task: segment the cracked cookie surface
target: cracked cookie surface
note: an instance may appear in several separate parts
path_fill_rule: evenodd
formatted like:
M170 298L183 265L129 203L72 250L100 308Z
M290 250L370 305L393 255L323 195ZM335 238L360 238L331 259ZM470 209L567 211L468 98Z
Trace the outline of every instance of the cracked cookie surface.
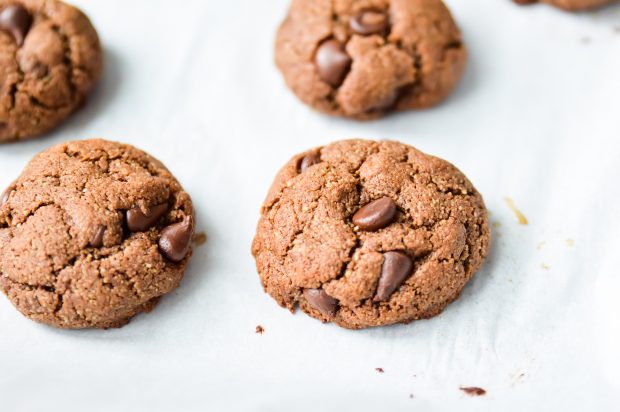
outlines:
M559 8L569 11L574 11L585 10L604 6L618 0L513 0L515 3L523 5L525 4L546 3Z
M89 92L100 77L103 64L103 57L98 35L88 19L81 11L58 0L0 0L0 142L29 138L47 132L61 122L81 105Z
M377 118L391 111L427 108L444 100L456 86L464 71L467 55L459 30L446 6L439 0L293 0L288 15L278 31L275 48L276 62L288 85L303 102L325 113L359 119Z
M88 140L67 143L55 146L35 156L26 167L20 176L0 197L0 287L20 312L35 321L63 328L105 328L123 326L134 315L152 309L160 297L178 286L192 252L190 245L194 214L191 199L177 181L161 163L147 154L128 145L101 140Z
M353 329L407 322L437 315L447 305L458 297L461 290L481 265L488 252L490 239L486 210L481 196L463 174L448 162L425 154L405 144L386 141L346 140L308 151L292 158L277 175L263 205L252 250L263 287L280 305L294 311L297 306L313 317Z

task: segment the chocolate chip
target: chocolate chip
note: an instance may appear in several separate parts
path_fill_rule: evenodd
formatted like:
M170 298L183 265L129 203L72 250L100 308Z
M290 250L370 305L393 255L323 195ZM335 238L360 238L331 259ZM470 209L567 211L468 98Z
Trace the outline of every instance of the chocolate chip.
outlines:
M397 209L396 203L390 197L383 197L364 206L355 213L352 219L353 223L361 229L367 231L374 231L385 227L392 223L396 215Z
M170 225L163 229L159 241L159 248L161 252L165 257L174 262L179 262L183 260L188 253L191 243L194 228L193 225L193 218L190 216L186 216L183 221Z
M315 58L315 62L319 76L322 80L334 87L338 87L343 81L345 76L349 70L352 62L350 56L346 53L344 44L333 38L322 43L318 49Z
M401 90L395 89L390 92L386 97L375 105L370 111L382 111L391 109L394 106L401 95Z
M95 248L99 248L103 246L104 235L106 231L106 227L100 224L97 228L90 241L90 245Z
M130 231L134 232L145 231L154 225L168 210L168 203L163 203L149 208L145 214L139 207L136 207L127 211L126 216L127 225Z
M384 34L387 30L389 23L386 14L380 11L374 10L362 10L350 19L350 27L353 32L361 35Z
M15 186L13 184L3 191L0 197L0 207L4 206L9 199L11 193L15 188Z
M335 316L338 306L338 300L330 296L322 289L306 289L302 292L309 305L320 312L326 316Z
M298 167L299 173L303 173L310 167L321 162L320 155L319 153L315 152L314 152L305 156L300 162Z
M14 4L6 7L0 13L0 29L11 34L18 46L23 45L26 36L32 24L32 17L28 11L21 5Z
M413 262L408 256L400 252L391 251L384 253L384 260L376 294L373 300L379 302L387 300L391 295L411 274L413 267Z

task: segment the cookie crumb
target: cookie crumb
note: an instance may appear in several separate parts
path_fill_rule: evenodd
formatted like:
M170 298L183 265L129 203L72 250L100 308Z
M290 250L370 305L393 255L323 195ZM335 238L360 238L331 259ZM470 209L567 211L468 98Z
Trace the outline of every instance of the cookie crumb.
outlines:
M574 240L569 238L570 239L566 239L566 242L565 240L567 246L570 247L574 246L575 242Z
M205 232L201 232L194 234L194 236L192 238L192 242L198 246L202 246L203 245L207 242L208 238Z
M546 243L546 242L543 241L541 242L537 245L537 250L541 250L545 247Z
M528 225L528 220L522 212L516 207L514 202L512 198L508 197L505 197L505 201L507 205L511 210L514 214L516 218L518 223L522 225Z
M492 223L493 228L496 229L500 228L501 226L501 222L497 221L496 221Z
M264 327L261 325L257 325L255 329L255 333L259 334L263 334L265 331Z
M511 387L515 387L516 385L521 384L525 381L526 375L526 373L517 371L517 372L510 374L509 375L509 376L511 380Z
M383 368L379 367L374 369L379 373L383 373L385 372Z
M544 263L542 263L541 266L541 268L545 270L549 270L550 268L550 266Z
M482 388L478 387L460 387L459 389L464 392L468 395L473 397L474 396L482 396L486 395L486 390Z

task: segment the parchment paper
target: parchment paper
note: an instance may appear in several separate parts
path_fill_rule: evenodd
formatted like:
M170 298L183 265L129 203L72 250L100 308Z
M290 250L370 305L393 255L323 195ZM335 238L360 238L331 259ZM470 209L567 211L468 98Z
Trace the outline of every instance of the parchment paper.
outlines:
M208 242L197 249L181 287L163 300L153 313L139 316L123 329L103 331L62 331L36 324L23 317L0 295L0 410L5 411L367 411L430 411L617 410L620 400L620 273L620 4L591 13L569 14L544 6L518 7L508 0L447 0L470 48L470 60L465 78L450 100L434 109L391 116L379 121L362 123L330 118L308 109L287 90L273 63L273 35L288 6L288 0L117 0L75 1L95 23L105 46L106 66L103 82L84 109L47 137L0 147L0 187L8 186L33 154L64 140L100 137L131 143L162 159L193 197L197 211L198 230L208 232ZM348 137L400 140L455 163L482 192L494 222L492 254L458 300L437 318L410 324L350 332L280 308L261 290L250 249L260 205L278 168L298 151ZM504 199L510 197L530 222L519 226ZM458 387L475 386L486 389L486 396L469 397ZM257 325L265 327L262 335L254 332Z

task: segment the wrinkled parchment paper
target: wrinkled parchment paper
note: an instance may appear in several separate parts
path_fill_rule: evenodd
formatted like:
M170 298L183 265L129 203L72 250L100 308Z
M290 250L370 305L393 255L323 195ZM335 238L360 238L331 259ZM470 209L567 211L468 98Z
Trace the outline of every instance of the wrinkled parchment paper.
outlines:
M77 2L98 27L106 51L104 80L85 108L48 137L0 147L0 186L8 186L33 154L61 141L99 136L134 144L164 161L192 196L197 210L198 230L208 232L208 243L198 247L181 287L163 300L153 313L139 316L123 329L103 331L61 331L36 324L22 317L4 297L0 297L0 407L3 411L284 411L535 410L615 410L620 402L620 217L620 4L593 13L567 14L546 6L518 7L508 0L447 0L470 48L470 60L464 82L445 104L431 110L401 114L365 124L329 118L307 109L287 90L272 61L275 29L285 14L288 0L81 0ZM471 178L486 200L493 224L493 248L489 259L455 303L435 319L364 331L347 331L279 308L261 289L250 252L259 207L278 168L296 152L347 137L397 139L453 162ZM521 226L505 202L508 196L530 222ZM460 386L485 388L486 396L469 397ZM264 326L264 334L254 333L257 325Z

